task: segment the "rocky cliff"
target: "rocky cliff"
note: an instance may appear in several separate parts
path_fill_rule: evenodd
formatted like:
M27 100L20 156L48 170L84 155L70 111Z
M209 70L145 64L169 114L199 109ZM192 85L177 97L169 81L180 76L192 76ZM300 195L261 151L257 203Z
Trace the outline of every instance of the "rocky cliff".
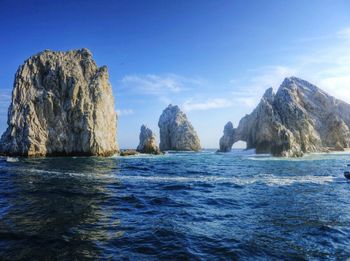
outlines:
M169 105L163 112L159 120L158 125L160 129L160 150L164 151L168 150L189 151L197 151L201 149L200 142L199 138L192 125L188 120L186 115L182 112L178 106Z
M116 142L116 114L114 108L114 100L106 66L98 68L92 57L91 51L85 49L65 52L55 52L47 50L31 57L20 66L16 74L12 96L12 100L8 113L8 128L2 136L0 143L0 153L6 155L33 156L68 155L96 155L107 156L116 153L118 149Z
M272 89L268 89L265 93L256 109L250 114L241 119L237 128L232 131L232 139L224 139L228 141L219 147L223 151L227 151L227 147L240 140L247 142L247 149L255 148L257 153L270 153L276 156L301 156L305 153L310 152L321 152L333 150L342 150L350 147L350 105L329 95L311 83L295 77L285 78L275 95Z
M161 154L161 153L157 144L156 143L156 138L151 129L144 125L141 126L141 127L139 139L139 144L137 148L137 151L141 153L152 154Z

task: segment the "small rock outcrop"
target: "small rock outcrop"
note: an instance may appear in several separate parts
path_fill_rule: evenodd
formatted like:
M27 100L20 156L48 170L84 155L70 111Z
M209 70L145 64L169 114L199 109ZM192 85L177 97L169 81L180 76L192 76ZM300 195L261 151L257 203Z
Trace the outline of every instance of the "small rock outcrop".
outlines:
M271 88L266 91L259 104L253 112L241 119L239 125L232 133L232 140L224 136L228 146L239 140L246 141L248 149L256 149L256 153L270 153L276 156L285 156L298 157L309 152L324 152L334 150L343 150L350 147L350 105L329 95L311 83L295 77L291 77L285 79L275 94ZM221 151L227 151L227 147L223 146Z
M197 151L201 150L200 141L197 134L192 125L188 120L186 115L182 112L178 106L169 105L163 112L159 120L158 125L160 129L160 150L163 151L169 150L184 151Z
M62 52L57 52L46 50L29 58L17 71L15 78L12 100L8 113L8 128L2 136L0 143L0 154L14 156L50 156L87 155L108 156L118 152L116 140L116 114L114 108L114 100L106 66L98 68L92 57L91 51L85 49Z
M234 143L234 130L232 122L229 122L225 125L222 138L220 140L220 147L219 152L227 152L231 151L232 147Z
M119 156L126 157L131 156L135 156L141 154L135 150L131 149L123 149L121 150L120 151Z
M137 151L141 153L150 154L161 154L161 153L158 146L156 142L156 138L151 129L144 125L142 125L141 128L139 138L139 144L137 148Z

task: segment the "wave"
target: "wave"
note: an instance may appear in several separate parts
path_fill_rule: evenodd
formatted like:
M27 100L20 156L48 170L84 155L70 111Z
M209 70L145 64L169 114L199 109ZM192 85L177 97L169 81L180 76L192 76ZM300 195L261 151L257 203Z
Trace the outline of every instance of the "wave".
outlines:
M223 183L242 186L247 185L258 184L264 184L270 186L286 186L290 185L297 184L309 183L322 185L334 182L336 177L330 176L314 176L310 175L304 176L295 176L289 177L281 176L277 176L270 174L261 174L254 177L226 177L211 175L213 176L198 176L194 177L174 176L139 176L123 175L117 176L118 179L128 181L157 182L162 182L166 183L170 182L187 183L200 183L210 183L214 184Z
M12 163L19 162L19 158L13 157L7 157L6 160L6 162Z
M113 173L108 173L101 175L97 173L79 172L71 172L51 170L45 170L33 168L16 168L16 173L36 173L60 176L70 176L90 178L101 178L102 176L108 178L115 178L121 181L141 182L172 183L170 182L183 184L188 183L197 183L220 184L224 183L241 186L259 184L264 184L268 186L286 186L296 184L302 184L307 183L323 185L336 181L336 177L332 176L315 176L311 175L299 176L279 176L271 174L259 174L253 177L232 176L232 177L216 175L179 176L166 176L156 175L150 176L117 174ZM342 179L340 180L346 182L346 181Z

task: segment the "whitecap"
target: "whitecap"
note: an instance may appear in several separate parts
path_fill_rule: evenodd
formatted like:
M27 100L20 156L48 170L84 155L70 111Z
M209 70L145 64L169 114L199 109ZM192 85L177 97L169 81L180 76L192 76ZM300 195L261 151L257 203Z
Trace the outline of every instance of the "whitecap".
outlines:
M287 186L295 184L302 184L307 183L323 185L331 183L336 179L332 176L314 176L310 175L304 176L277 176L269 174L262 174L254 177L236 177L210 176L197 176L193 177L175 176L137 176L125 175L117 176L117 178L121 180L142 182L140 181L153 182L162 182L166 183L168 182L189 183L194 182L192 183L200 182L213 184L218 183L225 183L242 186L247 185L252 185L257 183L262 184L269 186Z
M12 163L19 162L19 158L13 157L7 157L6 160L7 162Z

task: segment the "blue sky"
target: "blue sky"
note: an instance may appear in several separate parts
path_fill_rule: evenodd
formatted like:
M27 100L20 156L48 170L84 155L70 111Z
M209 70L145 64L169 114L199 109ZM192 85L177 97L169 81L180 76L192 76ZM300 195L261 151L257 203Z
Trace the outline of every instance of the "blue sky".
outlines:
M98 65L107 65L116 101L115 109L119 112L118 138L121 148L132 148L137 146L140 126L146 124L158 133L157 123L162 110L170 103L179 105L186 113L199 134L203 147L216 148L225 123L230 120L236 125L241 117L251 112L266 89L271 86L277 89L284 77L295 75L314 83L336 97L350 102L350 1L327 0L289 1L277 0L235 1L168 1L164 0L134 1L32 1L0 0L0 132L6 129L7 108L9 104L14 75L19 65L30 56L44 49L65 50L87 47L91 50Z

